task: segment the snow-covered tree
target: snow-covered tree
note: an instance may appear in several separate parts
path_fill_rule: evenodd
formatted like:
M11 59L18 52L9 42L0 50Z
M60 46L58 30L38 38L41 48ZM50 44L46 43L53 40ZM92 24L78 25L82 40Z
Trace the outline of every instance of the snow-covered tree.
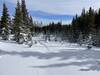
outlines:
M29 26L31 33L32 37L35 32L35 25L33 24L33 20L31 15L29 18Z
M89 35L85 40L85 44L89 50L90 49L91 49L93 45L94 41L93 40L93 36L94 35L90 34Z
M32 36L31 31L32 25L31 27L32 21L32 17L31 19L27 11L26 7L25 0L22 0L21 8L22 14L23 25L22 28L22 34L28 35L27 36L27 42L28 40L29 42L28 38L29 39L31 38L32 41L32 37L30 36ZM23 37L24 37L24 36L23 35ZM28 36L29 36L30 37L28 37Z
M3 12L1 18L1 31L2 39L4 40L8 40L9 36L9 25L10 21L9 23L10 16L9 18L8 10L5 3L3 5Z
M79 37L77 41L80 46L84 43L83 35L81 31Z
M21 6L18 0L17 5L14 18L14 27L13 28L15 41L19 43L20 42L21 34L20 36L22 25L23 25L22 14L21 10Z
M28 41L32 40L31 30L32 26L31 27L32 21L32 17L30 20L30 17L28 15L25 3L25 0L22 0L22 4L20 4L18 0L17 5L14 18L14 28L13 29L14 33L15 37L14 35L16 42L17 42L21 44L25 42L29 42ZM29 39L30 39L31 40L29 40ZM28 44L29 43L27 43L27 44Z

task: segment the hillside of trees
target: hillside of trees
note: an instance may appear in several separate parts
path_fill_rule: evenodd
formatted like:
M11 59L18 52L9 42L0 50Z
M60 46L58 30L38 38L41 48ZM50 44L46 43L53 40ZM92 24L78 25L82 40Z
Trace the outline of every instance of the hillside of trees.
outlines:
M95 46L100 46L100 20L99 22L100 18L100 8L97 12L97 9L96 11L90 7L88 11L85 11L85 9L83 9L81 15L76 15L73 19L71 24L62 25L62 23L61 22L55 23L53 22L48 25L44 26L40 26L34 22L33 22L34 20L31 15L30 16L26 7L25 0L21 0L21 4L18 0L17 2L14 15L12 19L9 14L8 9L5 3L3 5L3 10L2 15L0 21L0 36L2 39L3 40L9 40L9 36L12 35L13 35L13 40L20 44L24 43L25 42L30 44L30 45L31 47L33 40L32 42L32 37L36 34L42 33L42 34L46 35L46 38L48 35L50 39L50 35L55 36L55 41L56 39L57 38L61 38L62 41L66 41L70 42L79 43L81 46L81 44L90 43ZM30 40L30 43L29 42Z
M97 9L96 11L90 7L88 11L85 11L85 9L83 9L81 14L80 16L76 15L73 19L71 24L67 25L63 25L60 23L57 24L51 23L49 25L42 28L45 33L55 34L59 36L65 41L68 40L66 41L82 44L90 43L94 46L100 46L100 8L97 12Z

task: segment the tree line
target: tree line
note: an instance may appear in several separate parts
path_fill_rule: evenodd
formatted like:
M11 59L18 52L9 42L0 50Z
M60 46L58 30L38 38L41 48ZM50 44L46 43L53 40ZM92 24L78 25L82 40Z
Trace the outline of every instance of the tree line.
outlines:
M92 44L96 46L100 46L100 9L95 11L95 10L90 7L88 11L85 11L85 9L83 9L81 15L79 16L76 15L73 19L72 23L71 26L72 24L72 29L73 37L75 42L79 42L79 40L80 38L82 42L82 39L84 43L84 40L87 41L90 39L91 36L91 40L93 43Z
M55 40L57 38L61 38L62 41L67 41L71 42L78 43L81 45L83 43L88 43L92 42L92 45L99 46L100 46L100 20L99 22L100 18L100 9L95 11L95 10L90 7L88 11L87 12L84 8L82 11L81 15L76 15L73 19L71 24L62 25L62 23L61 22L55 23L54 22L50 23L48 24L50 25L42 26L42 27L37 25L36 23L33 23L33 20L31 14L30 16L26 7L25 0L21 0L21 4L18 0L17 2L14 15L13 18L11 18L8 12L8 9L5 3L3 5L3 10L0 22L0 38L1 36L3 40L9 40L9 35L14 35L13 38L13 40L20 44L24 42L28 43L28 41L31 41L31 45L32 43L32 36L37 33L41 33L48 36L52 35L55 36Z
M88 11L87 12L84 8L82 11L81 15L78 15L74 16L71 24L64 25L60 24L62 23L60 22L56 24L53 22L51 23L47 26L42 27L42 29L45 35L46 34L50 34L59 36L63 39L62 40L71 42L78 43L81 45L81 44L85 44L90 43L94 46L100 46L100 9L95 11L95 10L90 7Z

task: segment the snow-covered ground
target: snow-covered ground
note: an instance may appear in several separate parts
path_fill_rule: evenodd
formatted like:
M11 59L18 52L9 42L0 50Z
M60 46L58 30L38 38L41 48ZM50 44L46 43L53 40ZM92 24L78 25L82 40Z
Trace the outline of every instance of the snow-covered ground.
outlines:
M86 47L80 47L79 45L75 44L66 43L62 42L56 42L52 41L50 42L46 42L42 40L39 40L41 38L33 38L38 40L37 43L38 44L34 44L30 49L28 46L24 45L20 45L15 43L16 42L8 41L0 41L0 75L100 75L100 62L99 64L100 58L100 49L98 48L92 48L91 50L87 50Z

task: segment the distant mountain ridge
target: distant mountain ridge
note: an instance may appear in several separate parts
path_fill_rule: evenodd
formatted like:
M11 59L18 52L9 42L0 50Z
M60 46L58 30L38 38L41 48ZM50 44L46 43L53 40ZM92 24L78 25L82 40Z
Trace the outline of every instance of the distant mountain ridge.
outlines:
M34 17L42 18L47 19L60 20L71 20L73 17L73 15L66 15L54 14L41 11L30 11L29 13Z
M73 19L73 15L69 15L55 14L46 12L38 10L33 10L29 11L28 9L28 11L30 15L38 20L41 20L41 18L43 22L43 20L50 21L48 20L57 21L68 21ZM15 9L16 5L12 3L6 3L10 14L12 16L14 16ZM0 5L0 16L2 12L2 5Z

